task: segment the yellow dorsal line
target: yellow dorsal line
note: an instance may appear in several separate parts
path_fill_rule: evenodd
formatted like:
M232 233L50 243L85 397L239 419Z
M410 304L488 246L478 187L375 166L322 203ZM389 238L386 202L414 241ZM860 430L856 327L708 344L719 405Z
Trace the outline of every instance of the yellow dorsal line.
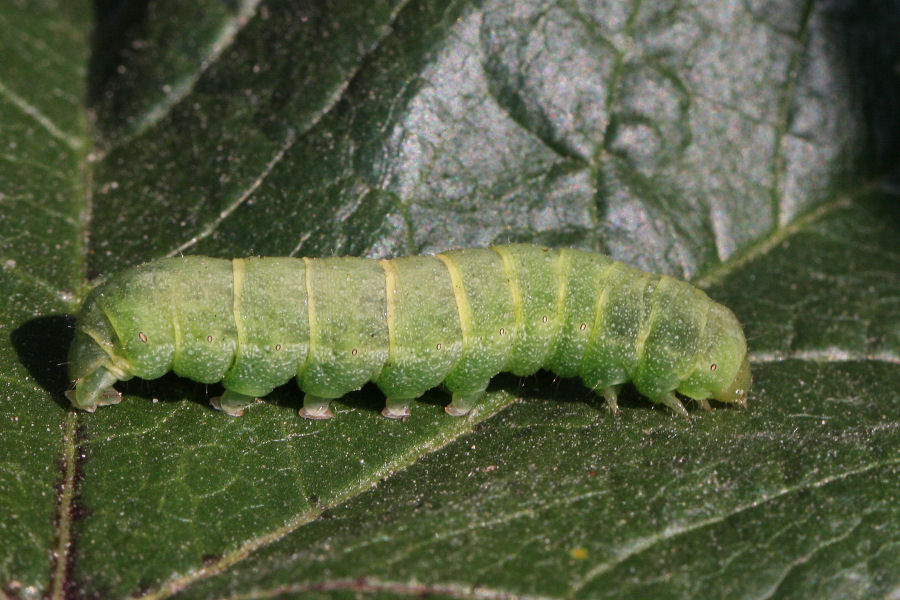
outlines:
M388 330L388 361L391 365L394 363L396 353L395 330L395 311L394 294L397 288L398 272L392 260L379 260L385 275L385 293L386 301L385 314Z
M237 343L234 361L237 361L241 350L244 346L245 340L242 320L240 315L242 292L245 276L245 271L246 265L243 259L236 258L232 260L233 272L233 316L235 324Z
M707 326L712 303L708 298L702 298L706 295L701 291L694 289L694 295L697 302L702 302L704 307L700 321L700 324L696 338L697 342L693 359L690 364L691 364L690 370L679 375L680 381L685 381L691 377L694 373L700 369L708 369L707 361L703 359L703 365L700 364L705 355L701 346L704 340L705 330Z
M437 254L436 257L443 262L448 271L456 300L460 322L460 326L462 338L463 352L465 353L470 335L472 314L462 281L462 276L457 266L448 255L441 254Z
M298 370L298 374L303 374L311 360L312 355L317 342L316 313L315 304L311 280L312 280L312 269L313 259L302 257L305 268L305 286L307 298L309 337L306 357L302 368Z
M524 318L523 313L522 296L519 281L516 263L506 247L492 246L491 249L501 257L503 264L505 275L510 288L514 306L515 326L515 331L511 332L514 342L523 324Z
M635 350L636 364L639 365L643 364L646 340L649 336L653 324L656 317L657 307L656 299L658 294L664 286L668 285L668 281L674 281L674 279L666 275L661 275L657 284L651 293L650 301L651 305L650 312L646 320L642 323L635 342Z
M568 286L568 280L571 267L571 259L568 250L564 248L559 251L556 271L558 283L557 296L557 313L556 318L557 326L553 338L553 342L548 355L552 354L556 347L559 335L564 326L563 314L565 306L565 302Z
M173 332L173 363L171 368L173 368L179 356L182 344L182 333L180 323L177 298L180 294L170 294L169 296L171 300L171 312Z
M610 287L610 282L605 279L615 270L617 272L621 263L613 260L602 272L599 278L603 281L601 290L597 297L594 308L595 312L595 317L592 325L592 329L578 370L581 374L581 368L589 354L590 347L592 348L600 330L601 317L608 299Z

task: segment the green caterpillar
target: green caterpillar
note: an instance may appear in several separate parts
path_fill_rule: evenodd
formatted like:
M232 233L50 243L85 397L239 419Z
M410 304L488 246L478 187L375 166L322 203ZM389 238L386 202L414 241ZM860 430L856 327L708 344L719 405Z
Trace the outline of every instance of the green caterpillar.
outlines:
M484 393L490 378L502 371L528 376L543 367L563 377L577 376L603 396L612 412L617 412L617 392L622 383L632 382L641 394L688 417L675 391L709 408L708 399L745 405L750 378L744 333L733 313L693 286L671 277L644 273L599 253L524 245L508 245L386 260L351 258L254 258L227 260L196 256L158 260L124 271L95 288L85 301L69 356L69 372L75 388L66 394L75 406L88 411L122 400L112 384L135 377L154 380L169 371L203 383L222 382L226 393L212 401L215 407L237 417L248 404L295 376L306 396L300 414L315 419L332 417L328 402L373 381L387 395L383 416L400 419L409 415L409 403L443 382L453 397L445 412L456 416L467 415Z

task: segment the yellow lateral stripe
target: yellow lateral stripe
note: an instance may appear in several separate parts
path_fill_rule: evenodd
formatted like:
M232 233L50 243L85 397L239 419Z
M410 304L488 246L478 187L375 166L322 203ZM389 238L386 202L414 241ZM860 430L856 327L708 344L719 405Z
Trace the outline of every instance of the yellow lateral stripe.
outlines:
M131 365L124 357L120 356L116 353L116 344L102 339L101 334L81 327L81 330L88 335L106 352L110 359L110 364L103 366L112 367L107 369L122 380L131 376L126 374L131 372ZM121 334L105 308L100 309L109 327L118 339L122 340ZM125 377L118 377L121 373Z
M504 271L511 290L514 307L515 323L515 331L511 332L514 340L523 326L524 319L523 314L522 297L517 270L517 266L514 259L509 253L509 249L504 247L492 246L491 249L500 256L503 262Z
M312 276L312 268L313 260L304 256L302 259L305 267L305 284L307 299L309 334L307 353L303 369L299 370L298 374L304 372L311 359L314 348L317 343L316 313L314 297L311 282Z
M237 341L236 356L235 361L240 354L240 349L244 347L245 341L240 310L242 291L245 275L245 260L237 258L232 260L233 272L233 316L235 325Z
M83 327L79 327L80 331L86 334L93 339L96 344L108 354L111 359L115 359L114 345L103 340L100 335L92 330Z
M392 260L379 260L385 275L385 284L386 310L385 314L388 330L388 362L393 364L395 356L395 313L394 294L397 288L398 272Z
M456 301L460 322L460 326L462 338L463 352L467 350L467 343L470 336L471 324L471 308L468 301L462 281L462 277L457 266L448 256L438 253L435 257L442 261L448 270Z
M86 328L80 328L80 331L89 336L108 356L109 362L102 361L95 363L106 369L120 380L124 381L130 378L130 364L122 357L118 356L115 352L115 345L103 340L98 333Z

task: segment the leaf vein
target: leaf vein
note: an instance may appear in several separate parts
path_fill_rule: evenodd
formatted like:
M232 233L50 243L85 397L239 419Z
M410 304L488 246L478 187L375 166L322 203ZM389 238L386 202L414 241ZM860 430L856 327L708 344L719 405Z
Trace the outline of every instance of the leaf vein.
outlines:
M8 88L0 81L0 95L6 97L9 101L13 105L26 115L31 118L53 137L61 141L73 151L77 151L81 149L83 145L83 141L77 137L64 131L55 124L49 117L44 114L35 106Z
M441 432L429 441L387 462L370 475L335 493L329 501L299 512L279 527L247 540L236 549L217 560L202 567L174 577L157 588L130 598L140 598L146 600L167 598L201 581L221 573L251 556L257 551L278 541L321 516L323 512L347 501L370 489L374 484L410 466L421 458L442 448L462 436L472 432L476 425L503 410L516 399L510 394L500 393L492 403L468 418L461 419L447 430Z
M134 130L129 138L137 137L161 120L194 89L195 84L208 69L217 62L225 50L229 48L239 33L251 20L255 13L260 0L243 0L240 4L237 12L232 18L224 22L218 33L206 47L197 70L171 85L171 90L160 101L156 103L138 120Z
M251 197L280 161L296 140L296 133L292 130L288 130L286 137L279 149L252 183L230 204L221 211L217 217L203 228L199 233L166 254L166 257L173 257L180 254L187 249L213 234L221 223L232 214Z
M658 544L695 531L724 522L731 517L804 490L824 487L832 483L885 467L900 465L900 457L889 460L876 462L830 475L814 481L803 481L795 485L785 487L770 494L766 494L755 500L746 504L736 506L724 513L686 524L674 524L664 528L659 534L637 539L620 547L620 551L609 560L598 564L574 585L567 597L574 597L593 580L628 560L649 550Z

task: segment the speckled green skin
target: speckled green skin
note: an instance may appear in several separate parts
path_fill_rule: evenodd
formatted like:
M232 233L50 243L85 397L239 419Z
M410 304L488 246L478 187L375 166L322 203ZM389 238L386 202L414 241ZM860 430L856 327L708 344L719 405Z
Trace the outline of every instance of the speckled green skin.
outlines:
M493 376L502 371L526 376L544 367L563 377L579 376L588 387L600 391L614 405L618 385L632 381L641 394L685 414L672 392L699 400L710 398L743 404L749 384L745 337L733 313L685 282L636 270L596 252L511 245L381 261L345 257L316 259L258 258L227 260L193 256L159 260L130 269L96 287L85 302L69 357L70 374L76 389L69 395L75 405L88 411L119 400L111 384L134 377L153 380L169 371L203 383L223 382L227 413L240 414L241 403L263 396L294 377L307 396L307 416L326 417L327 403L373 380L388 398L386 416L408 415L407 401L442 383L453 393L450 414L466 414Z

